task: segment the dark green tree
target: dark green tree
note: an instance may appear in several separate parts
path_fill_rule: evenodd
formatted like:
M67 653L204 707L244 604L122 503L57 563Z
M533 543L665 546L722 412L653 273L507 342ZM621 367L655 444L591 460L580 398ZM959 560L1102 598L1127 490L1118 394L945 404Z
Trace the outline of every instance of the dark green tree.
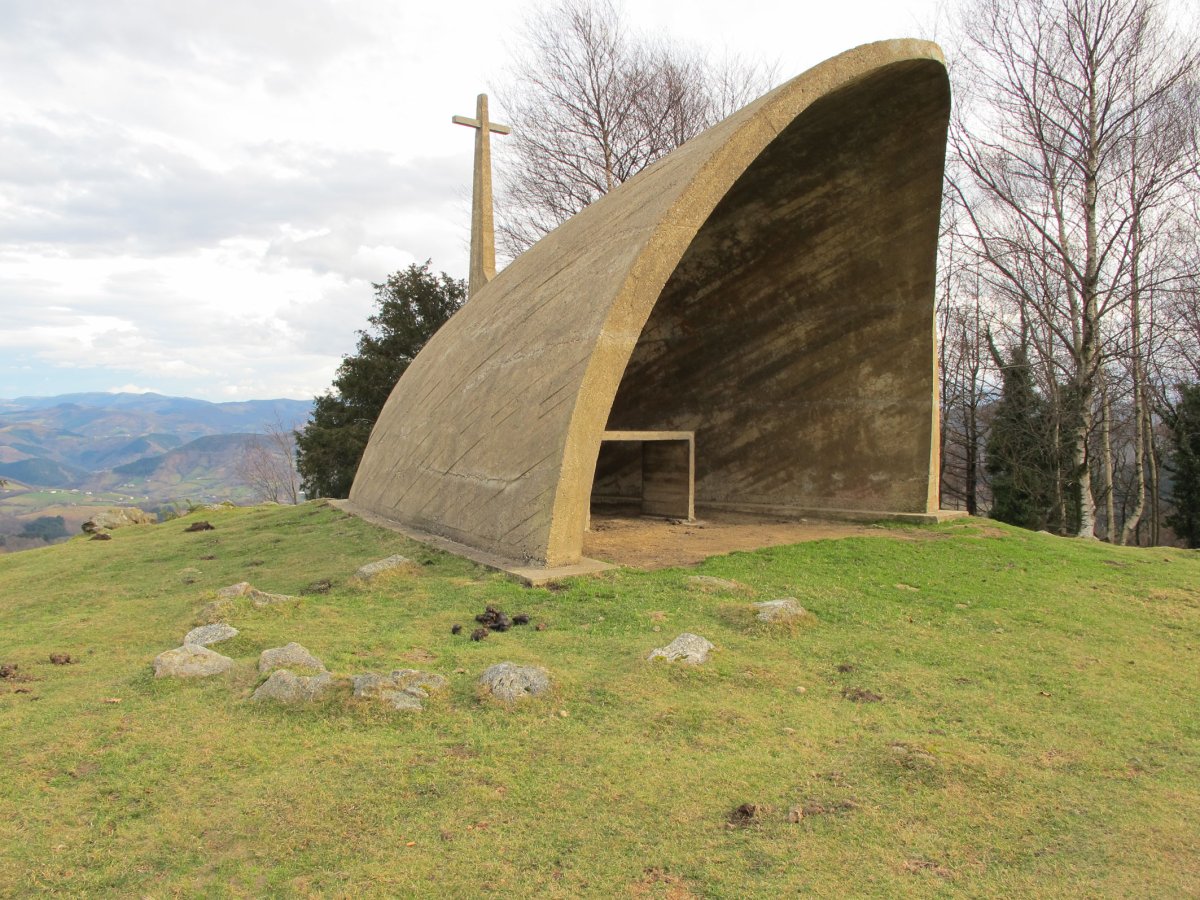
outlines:
M1171 432L1171 447L1167 463L1172 478L1170 498L1175 510L1165 521L1192 548L1200 547L1200 383L1179 385L1180 398L1174 409L1164 411L1163 417Z
M343 357L330 391L314 399L314 409L306 425L296 434L297 466L306 496L347 497L373 426L394 385L427 341L462 304L466 296L466 283L442 273L434 275L428 262L391 274L383 284L374 284L376 312L368 318L369 328L358 332L357 353Z
M986 471L989 476L993 497L992 518L1025 528L1042 529L1047 525L1052 505L1055 473L1052 429L1048 428L1049 412L1046 401L1037 389L1027 355L1021 347L1012 350L1011 360L1000 362L1003 378L1001 398L997 403L986 447Z
M19 536L23 538L39 538L48 543L56 539L69 536L69 532L65 526L65 519L61 516L43 516L25 523Z

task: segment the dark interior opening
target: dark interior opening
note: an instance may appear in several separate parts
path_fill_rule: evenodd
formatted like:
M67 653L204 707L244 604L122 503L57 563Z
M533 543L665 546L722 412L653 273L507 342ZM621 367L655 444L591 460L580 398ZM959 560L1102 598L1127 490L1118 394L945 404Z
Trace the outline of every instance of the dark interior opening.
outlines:
M948 95L941 65L922 61L891 66L818 101L781 132L736 182L701 228L662 291L632 354L608 419L609 430L674 429L695 432L696 503L781 510L844 509L923 511L927 502L933 377L933 278ZM593 488L597 504L633 502L640 491L636 449L601 445Z

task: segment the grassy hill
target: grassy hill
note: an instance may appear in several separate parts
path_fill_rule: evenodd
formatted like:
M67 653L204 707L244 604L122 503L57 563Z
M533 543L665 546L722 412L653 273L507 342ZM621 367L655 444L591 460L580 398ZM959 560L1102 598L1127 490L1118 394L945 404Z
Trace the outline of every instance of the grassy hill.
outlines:
M5 777L0 780L0 895L263 896L275 895L771 897L798 893L825 896L1197 896L1200 885L1200 555L1190 551L1123 549L1029 533L981 522L880 530L879 537L824 541L712 559L696 570L621 571L547 590L528 590L315 503L203 513L216 530L185 535L186 519L116 531L109 543L83 540L0 558L0 657L30 681L0 680ZM411 666L448 675L452 687L416 714L351 702L345 687L331 700L303 709L249 703L259 650L295 640L311 649L339 676ZM331 589L233 619L242 634L215 648L238 660L233 674L194 683L152 678L151 659L176 644L217 588L244 579L265 590L296 594L324 579ZM554 693L508 710L476 699L473 682L487 665L503 660L544 665L555 679ZM708 637L719 650L700 668L644 662L646 653L686 630ZM545 623L473 641L449 633L489 603ZM800 627L757 624L748 602L794 595L814 616ZM364 585L349 578L358 565L397 551L419 562L418 570ZM696 571L746 586L708 594L686 581ZM730 812L745 802L761 807L753 822L730 825ZM78 664L50 665L50 653L70 653Z
M241 479L238 468L246 448L261 440L261 436L252 434L221 434L201 437L160 455L148 456L96 475L84 482L93 491L124 490L160 501L167 498L212 501L222 499L253 502L253 492Z

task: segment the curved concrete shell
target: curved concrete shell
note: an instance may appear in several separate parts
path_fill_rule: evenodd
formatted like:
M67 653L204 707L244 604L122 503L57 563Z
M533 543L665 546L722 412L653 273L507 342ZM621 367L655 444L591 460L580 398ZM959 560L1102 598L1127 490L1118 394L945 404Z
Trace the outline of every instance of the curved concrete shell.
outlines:
M924 513L936 511L937 425L933 281L950 92L940 50L926 41L896 40L863 46L833 58L781 86L681 147L546 236L475 295L430 341L395 387L374 429L350 496L355 507L510 560L555 567L579 561L602 434L608 429L682 430L695 432L695 503L778 512L833 510Z

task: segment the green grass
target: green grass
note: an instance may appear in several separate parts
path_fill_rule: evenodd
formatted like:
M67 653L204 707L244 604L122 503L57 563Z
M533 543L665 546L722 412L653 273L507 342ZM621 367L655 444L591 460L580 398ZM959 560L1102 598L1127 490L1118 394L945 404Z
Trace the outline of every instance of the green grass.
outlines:
M217 530L185 535L188 518L0 558L0 662L17 663L30 682L0 681L0 895L241 896L780 896L1179 896L1200 894L1200 554L1182 551L1111 548L976 522L733 554L691 569L574 580L561 591L523 589L459 559L437 554L319 504L203 512ZM410 666L446 674L453 686L417 715L335 699L303 710L249 703L260 649L299 640L340 675ZM240 636L216 648L239 661L232 676L194 682L153 679L149 662L178 641L216 588L244 579L267 591L297 594L319 578L333 581L332 591L235 618ZM505 659L546 666L556 680L555 694L508 710L476 700L473 681L487 665ZM548 623L547 631L521 628L475 643L449 633L490 602ZM683 631L702 633L720 648L700 669L644 662L645 653ZM747 611L748 601L795 595L814 617L796 627L762 626ZM349 580L356 566L396 551L422 562L418 571L364 586ZM742 582L746 593L705 594L686 586L693 570ZM768 808L753 825L727 828L730 810L748 801ZM883 695L881 703L850 703L842 692L857 687ZM52 651L78 656L77 665L51 666ZM795 804L811 811L797 824L786 819Z

